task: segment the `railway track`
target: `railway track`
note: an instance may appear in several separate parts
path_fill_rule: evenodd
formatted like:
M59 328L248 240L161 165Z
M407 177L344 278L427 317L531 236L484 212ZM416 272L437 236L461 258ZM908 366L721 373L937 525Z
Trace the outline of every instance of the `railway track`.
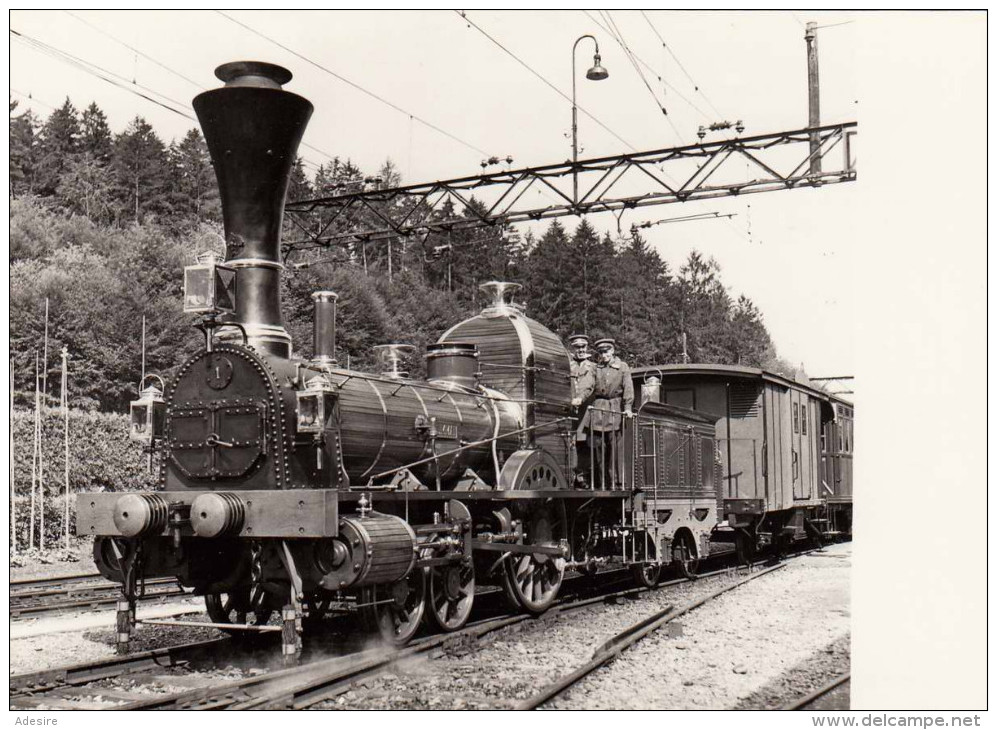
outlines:
M114 606L120 595L120 585L103 579L99 573L94 573L33 580L23 580L11 582L9 613L11 621L84 609ZM145 602L165 600L186 594L172 578L161 578L145 581L146 593L141 600Z
M335 698L407 659L467 648L471 650L483 638L505 628L533 622L553 622L566 615L604 603L621 602L676 585L691 583L683 578L665 581L654 588L632 586L606 592L579 598L571 596L586 592L586 580L581 577L566 583L565 597L539 618L526 614L502 614L476 620L457 632L421 637L403 649L356 650L338 657L318 659L287 669L259 670L233 680L230 672L219 676L211 670L188 671L201 657L218 666L229 653L233 663L247 665L246 657L230 639L218 639L24 675L10 677L10 709L46 708L53 709L130 710L171 709L304 709ZM682 613L667 612L642 621L633 632L639 638ZM260 666L279 661L270 642L260 642ZM727 566L698 576L702 578L731 573L736 569ZM626 647L615 639L608 649L618 653ZM746 579L765 574L769 570L758 570ZM481 601L483 612L489 611L485 601Z
M838 676L812 692L780 708L786 711L819 711L849 709L850 670Z
M628 648L666 624L703 605L713 599L750 581L782 568L786 564L779 564L747 575L734 583L722 587L677 609L673 606L669 606L631 625L598 647L589 661L543 688L540 692L517 705L516 710L535 710L566 691L588 675L612 661Z

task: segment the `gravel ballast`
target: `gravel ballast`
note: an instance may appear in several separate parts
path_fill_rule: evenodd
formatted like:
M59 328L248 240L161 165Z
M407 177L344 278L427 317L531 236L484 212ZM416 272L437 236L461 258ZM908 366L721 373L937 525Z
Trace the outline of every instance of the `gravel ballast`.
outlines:
M742 701L785 674L790 696L780 697L786 701L804 695L816 686L790 670L847 638L850 630L850 544L842 544L788 561L785 568L725 594L680 619L682 636L662 630L643 640L610 665L582 681L546 707L565 709L706 709L746 708ZM752 703L756 710L767 705Z

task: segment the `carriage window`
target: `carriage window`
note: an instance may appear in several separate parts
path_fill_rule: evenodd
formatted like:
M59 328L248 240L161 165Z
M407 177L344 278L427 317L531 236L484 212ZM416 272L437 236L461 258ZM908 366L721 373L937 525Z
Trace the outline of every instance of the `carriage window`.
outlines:
M793 433L800 433L800 420L799 403L793 403Z
M806 405L801 405L802 434L805 435L807 434L807 409Z
M842 453L843 450L843 439L844 423L842 420L837 428L837 450Z

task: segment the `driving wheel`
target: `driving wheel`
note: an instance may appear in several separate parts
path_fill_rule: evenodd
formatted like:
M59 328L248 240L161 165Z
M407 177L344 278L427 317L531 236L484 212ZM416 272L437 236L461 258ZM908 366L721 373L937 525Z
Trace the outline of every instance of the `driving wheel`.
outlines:
M429 568L427 572L427 604L425 614L431 627L448 632L455 631L463 627L469 619L474 602L475 578L473 563L461 561L457 563Z
M384 641L393 646L400 647L408 643L417 634L425 607L425 571L412 569L407 578L389 585L380 585L362 589L361 600L364 605L362 609L363 618L368 629L379 634Z
M505 558L505 589L507 597L518 606L531 613L540 614L547 610L555 601L562 583L566 561L564 557L545 553L514 553ZM551 501L547 505L532 507L523 518L524 544L530 545L559 546L565 536L565 511L563 503Z

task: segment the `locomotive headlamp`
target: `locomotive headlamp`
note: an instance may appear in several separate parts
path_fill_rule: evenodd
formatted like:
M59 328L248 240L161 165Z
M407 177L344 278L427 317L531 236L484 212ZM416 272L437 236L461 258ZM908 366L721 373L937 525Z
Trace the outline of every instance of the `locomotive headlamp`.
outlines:
M184 268L184 311L188 313L217 315L236 313L236 273L234 269L225 265L215 251L207 251L199 254L196 264Z
M323 433L333 412L336 387L326 376L320 375L309 380L306 384L305 389L296 393L297 401L297 429L299 433Z
M166 411L166 405L163 395L165 387L161 378L156 375L147 375L140 385L140 399L130 402L130 424L129 435L131 440L143 443L152 446L155 441L163 437ZM154 383L143 389L141 387L149 378L156 378L159 382L159 387Z

